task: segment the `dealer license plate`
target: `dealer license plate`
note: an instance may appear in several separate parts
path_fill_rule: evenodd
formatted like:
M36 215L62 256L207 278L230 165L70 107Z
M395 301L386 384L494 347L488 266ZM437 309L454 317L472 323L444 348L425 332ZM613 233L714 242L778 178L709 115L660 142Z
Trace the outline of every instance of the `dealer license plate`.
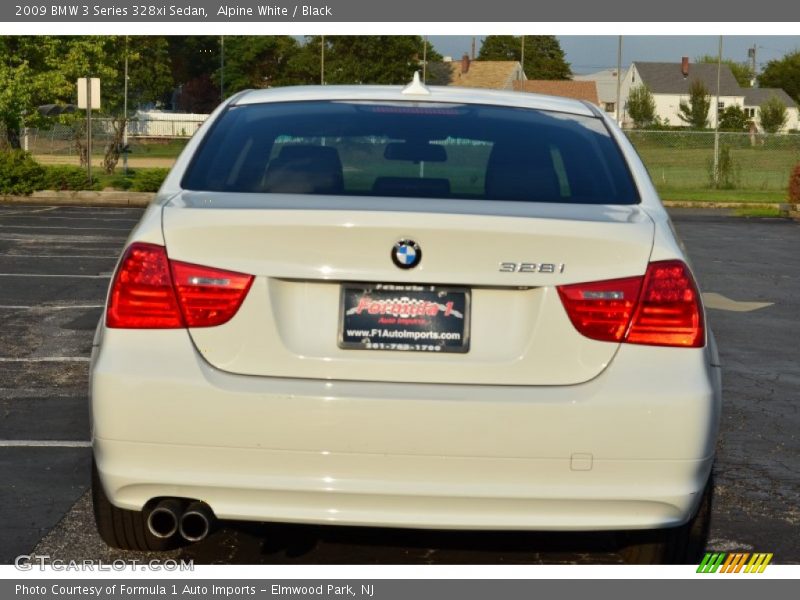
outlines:
M341 286L340 323L338 341L339 347L349 349L467 353L469 345L470 289L425 285L389 284L347 284Z

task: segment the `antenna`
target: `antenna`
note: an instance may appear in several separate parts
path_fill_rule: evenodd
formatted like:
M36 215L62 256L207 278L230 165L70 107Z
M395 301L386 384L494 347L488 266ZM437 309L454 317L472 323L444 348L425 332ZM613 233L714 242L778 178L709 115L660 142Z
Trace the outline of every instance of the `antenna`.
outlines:
M411 83L406 86L401 93L405 95L430 95L431 93L430 89L424 85L420 79L420 75L419 71L415 71L413 78Z

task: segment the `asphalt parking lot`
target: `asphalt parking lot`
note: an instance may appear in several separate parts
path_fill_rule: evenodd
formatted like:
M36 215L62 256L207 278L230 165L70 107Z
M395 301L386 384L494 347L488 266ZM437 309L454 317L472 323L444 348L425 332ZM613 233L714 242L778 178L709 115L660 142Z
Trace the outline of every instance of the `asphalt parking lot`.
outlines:
M0 481L0 563L10 564L17 555L35 553L63 560L142 558L135 554L108 550L95 534L88 493L90 457L87 399L88 356L111 272L128 233L141 215L141 209L0 205ZM800 310L800 223L776 219L741 219L688 211L674 211L674 221L689 250L707 300L709 319L718 339L724 370L724 408L716 471L716 495L710 549L773 552L777 563L800 563ZM488 533L438 533L352 528L226 524L202 543L171 554L203 563L611 563L619 561L607 536Z

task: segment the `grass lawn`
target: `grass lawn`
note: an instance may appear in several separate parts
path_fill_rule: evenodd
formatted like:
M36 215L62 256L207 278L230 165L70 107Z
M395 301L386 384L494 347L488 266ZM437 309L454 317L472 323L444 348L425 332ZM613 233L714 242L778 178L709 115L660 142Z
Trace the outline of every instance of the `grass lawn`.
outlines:
M690 188L676 188L657 186L658 191L662 200L669 201L713 202L752 203L779 203L786 202L786 192L782 190L755 190L741 189L729 190L711 189L706 187Z

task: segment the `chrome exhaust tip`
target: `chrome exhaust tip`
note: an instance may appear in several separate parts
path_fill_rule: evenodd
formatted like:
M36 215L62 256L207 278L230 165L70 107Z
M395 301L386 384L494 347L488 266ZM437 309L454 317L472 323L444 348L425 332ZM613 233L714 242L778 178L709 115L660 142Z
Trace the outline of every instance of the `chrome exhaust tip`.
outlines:
M178 531L181 512L181 503L175 499L165 499L158 503L150 512L147 518L147 525L148 529L153 536L162 539L170 538Z
M190 542L197 542L202 540L209 534L215 519L213 513L208 505L200 501L196 501L191 503L183 513L180 519L179 530L182 537Z

